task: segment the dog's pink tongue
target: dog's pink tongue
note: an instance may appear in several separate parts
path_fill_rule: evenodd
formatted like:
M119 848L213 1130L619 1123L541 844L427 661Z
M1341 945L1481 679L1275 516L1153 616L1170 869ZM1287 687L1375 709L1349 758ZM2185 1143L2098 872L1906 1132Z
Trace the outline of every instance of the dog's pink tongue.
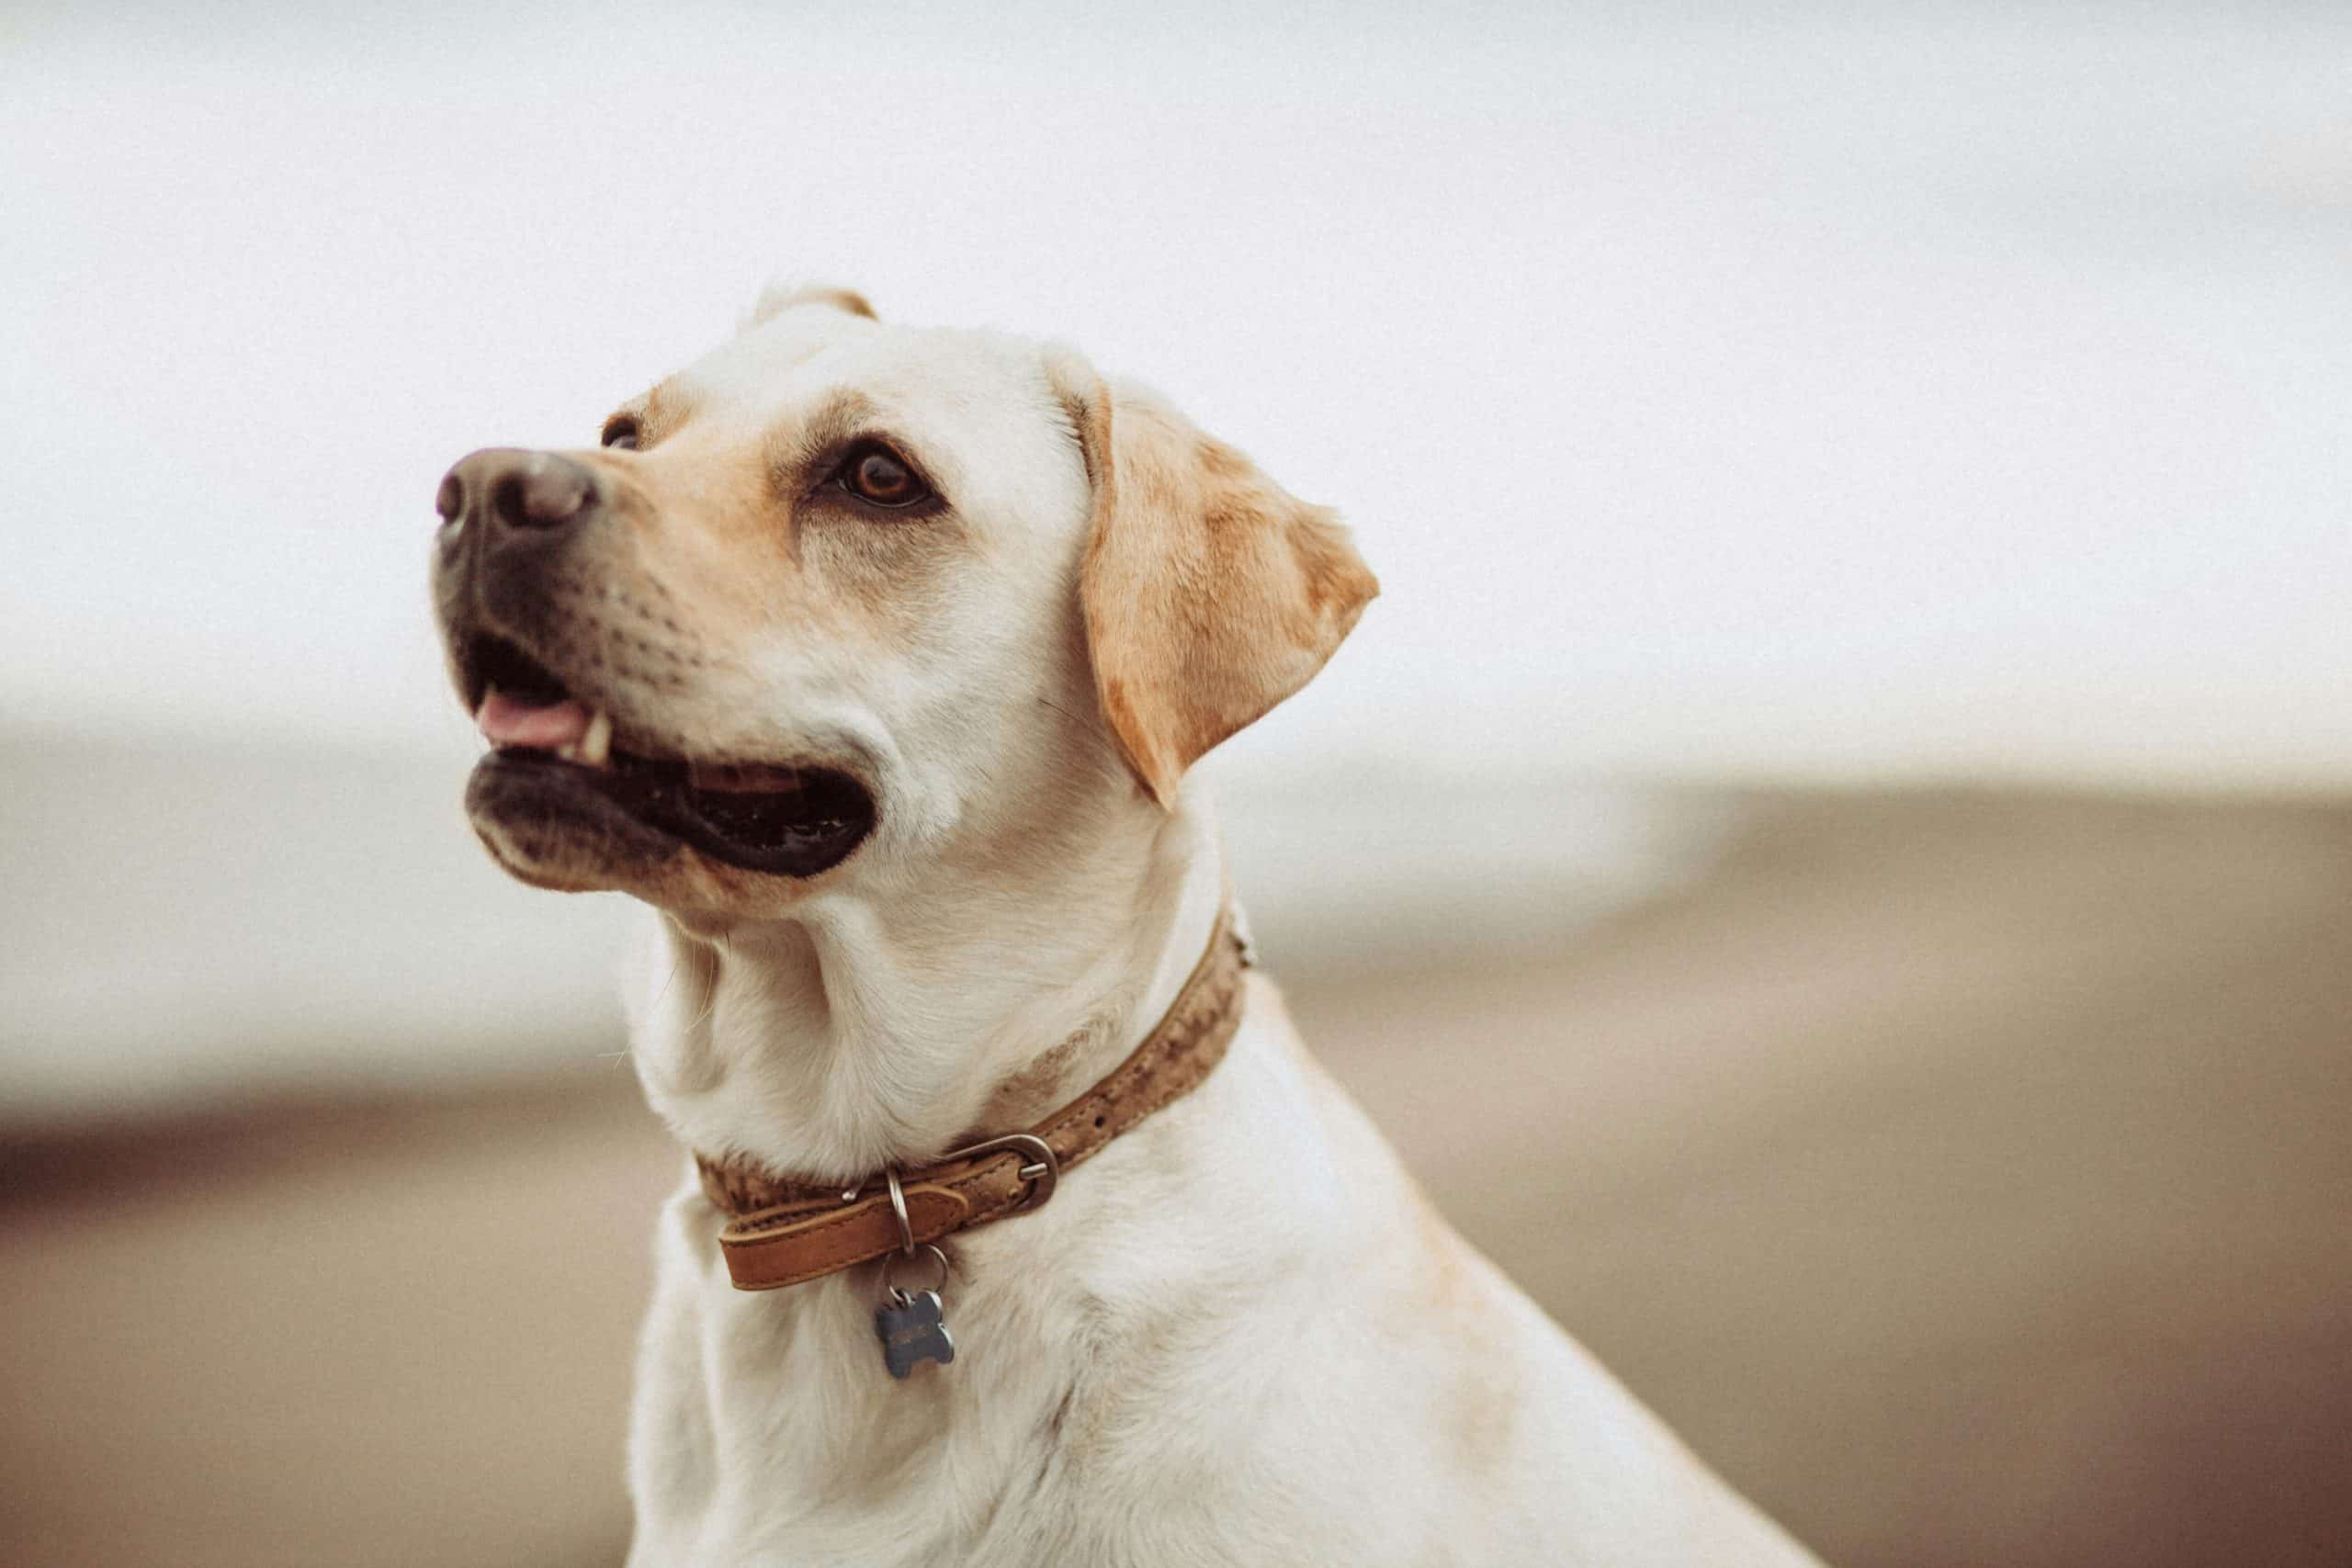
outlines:
M475 717L480 732L492 746L555 750L583 739L593 718L589 709L580 702L569 699L540 707L527 705L494 689L488 692Z

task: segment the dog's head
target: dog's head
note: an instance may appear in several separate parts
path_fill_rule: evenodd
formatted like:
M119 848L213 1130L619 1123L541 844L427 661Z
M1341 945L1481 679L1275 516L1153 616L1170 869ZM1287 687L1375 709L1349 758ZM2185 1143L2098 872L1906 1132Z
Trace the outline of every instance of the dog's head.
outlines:
M819 290L767 299L741 335L613 413L594 451L478 451L444 479L433 577L452 678L492 747L467 791L472 823L501 864L527 883L567 889L621 887L670 908L758 915L844 877L904 874L930 851L1114 795L1149 809L1170 807L1186 768L1306 682L1351 628L1377 586L1330 513L1299 502L1146 392L1108 387L1075 355L1000 335L886 326L855 294Z

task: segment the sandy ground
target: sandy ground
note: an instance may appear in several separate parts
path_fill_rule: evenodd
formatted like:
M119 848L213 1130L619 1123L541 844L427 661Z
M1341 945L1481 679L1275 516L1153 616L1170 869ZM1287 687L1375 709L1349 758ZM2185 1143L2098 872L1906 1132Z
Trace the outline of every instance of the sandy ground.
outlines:
M1292 976L1293 1007L1309 1039L1385 1124L1444 1209L1724 1470L1838 1562L1883 1565L2346 1564L2352 1546L2352 809L1928 795L1766 802L1705 880L1538 958L1374 979ZM619 1074L604 1065L462 1100L313 1105L143 1134L8 1144L0 1191L0 1561L31 1563L570 1563L616 1560L628 1528L616 1475L629 1345L647 1280L647 1222L679 1160Z

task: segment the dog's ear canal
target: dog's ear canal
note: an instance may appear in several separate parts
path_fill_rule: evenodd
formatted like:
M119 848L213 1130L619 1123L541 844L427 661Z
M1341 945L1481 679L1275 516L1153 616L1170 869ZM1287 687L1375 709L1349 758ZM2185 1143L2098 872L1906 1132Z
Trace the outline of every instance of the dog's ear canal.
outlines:
M1323 666L1379 589L1333 512L1298 501L1272 481L1239 451L1213 439L1150 394L1124 386L1116 395L1074 355L1056 354L1048 368L1077 431L1093 491L1092 516L1079 583L1098 701L1111 736L1141 784L1162 807L1172 808L1183 773L1200 757L1299 689Z

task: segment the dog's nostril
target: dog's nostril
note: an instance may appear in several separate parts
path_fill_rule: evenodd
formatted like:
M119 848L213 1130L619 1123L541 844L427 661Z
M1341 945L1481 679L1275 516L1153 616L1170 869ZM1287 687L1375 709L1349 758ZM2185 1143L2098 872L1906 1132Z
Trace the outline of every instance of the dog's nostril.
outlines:
M445 523L455 522L462 510L464 500L464 486L458 474L454 470L447 475L441 482L435 500L435 511Z
M571 522L585 510L593 496L593 479L586 470L566 460L536 455L494 479L490 497L491 509L503 521L514 527L534 528L554 527Z
M489 498L492 510L503 521L529 526L525 514L523 496L524 482L520 474L511 472L501 476L493 481Z

